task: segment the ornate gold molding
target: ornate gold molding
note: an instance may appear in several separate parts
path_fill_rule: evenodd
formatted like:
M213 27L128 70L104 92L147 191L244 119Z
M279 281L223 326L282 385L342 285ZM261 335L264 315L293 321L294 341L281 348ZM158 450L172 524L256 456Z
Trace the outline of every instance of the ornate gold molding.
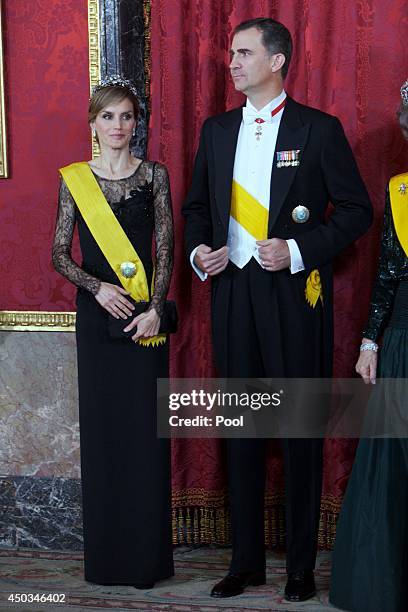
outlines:
M99 9L99 0L88 0L88 25L89 47L89 70L90 92L91 93L94 86L97 85L100 80L101 73L100 68L100 32ZM94 158L100 156L100 150L95 138L93 136L92 141L92 157Z
M71 332L75 331L76 312L27 311L0 311L0 331L60 331Z
M151 112L150 91L151 69L151 0L144 0L144 60L145 82L145 91L147 108L149 113Z
M2 0L0 0L0 178L8 178L7 142L6 135L6 123L5 104L4 81L3 54L2 17Z

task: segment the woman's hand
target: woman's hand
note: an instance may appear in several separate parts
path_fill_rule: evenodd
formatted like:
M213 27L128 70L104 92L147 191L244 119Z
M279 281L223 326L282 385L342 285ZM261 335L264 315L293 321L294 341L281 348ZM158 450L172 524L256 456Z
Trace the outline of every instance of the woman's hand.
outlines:
M101 282L100 288L95 295L95 298L99 304L117 319L121 318L126 319L131 316L134 309L134 305L124 297L130 294L123 288L106 282Z
M133 329L137 326L137 332L132 336L132 340L136 341L140 338L148 338L157 335L159 331L160 325L160 318L155 309L151 308L149 311L142 313L134 318L132 322L124 329L125 332L129 331Z
M376 380L377 362L377 353L372 350L361 351L355 368L357 373L360 374L363 379L365 384L375 384ZM363 337L362 344L370 343L374 342L371 340Z

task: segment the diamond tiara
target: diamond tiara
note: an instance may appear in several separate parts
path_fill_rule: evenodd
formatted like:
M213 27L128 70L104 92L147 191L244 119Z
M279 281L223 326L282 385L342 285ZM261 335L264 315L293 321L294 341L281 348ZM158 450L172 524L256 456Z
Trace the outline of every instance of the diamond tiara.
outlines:
M108 86L118 86L128 90L138 99L138 93L136 88L132 81L126 79L119 75L111 75L104 78L92 89L92 96L97 92L103 89Z
M408 80L406 80L401 87L400 92L403 106L406 107L408 107Z

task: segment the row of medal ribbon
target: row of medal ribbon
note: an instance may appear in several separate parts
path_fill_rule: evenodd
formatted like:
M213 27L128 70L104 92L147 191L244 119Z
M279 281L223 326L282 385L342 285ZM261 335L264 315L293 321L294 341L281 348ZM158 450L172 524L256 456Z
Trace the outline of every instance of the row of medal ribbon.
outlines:
M276 153L277 157L277 164L276 164L278 168L283 167L295 166L299 166L300 162L299 158L300 150L289 150L287 151L279 151Z

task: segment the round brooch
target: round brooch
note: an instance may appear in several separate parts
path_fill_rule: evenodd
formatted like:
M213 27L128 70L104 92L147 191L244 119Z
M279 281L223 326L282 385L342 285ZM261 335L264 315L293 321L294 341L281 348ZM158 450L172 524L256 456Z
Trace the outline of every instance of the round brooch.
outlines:
M298 205L293 209L292 214L292 219L297 223L304 223L309 219L310 213L307 207L306 207L302 205Z
M120 271L122 275L126 278L132 278L136 273L136 264L132 262L126 261L127 262L122 262L120 265Z

